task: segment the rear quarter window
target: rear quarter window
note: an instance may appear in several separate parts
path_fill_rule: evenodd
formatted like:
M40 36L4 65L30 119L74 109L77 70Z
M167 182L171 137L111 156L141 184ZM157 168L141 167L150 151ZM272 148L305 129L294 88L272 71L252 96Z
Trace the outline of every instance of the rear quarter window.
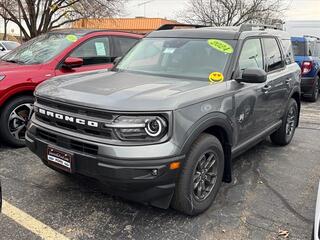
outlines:
M306 53L306 42L296 41L292 41L292 45L294 54L296 56L304 56L308 55Z

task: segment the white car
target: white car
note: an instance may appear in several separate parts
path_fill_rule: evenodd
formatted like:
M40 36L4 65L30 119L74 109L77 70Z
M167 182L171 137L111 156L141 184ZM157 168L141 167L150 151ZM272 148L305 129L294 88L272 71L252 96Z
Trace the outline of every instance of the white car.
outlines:
M315 218L314 227L313 238L311 239L318 240L320 239L320 182L319 184L318 193L317 198L316 209Z
M12 41L0 41L0 57L1 57L19 46L20 46L20 43Z

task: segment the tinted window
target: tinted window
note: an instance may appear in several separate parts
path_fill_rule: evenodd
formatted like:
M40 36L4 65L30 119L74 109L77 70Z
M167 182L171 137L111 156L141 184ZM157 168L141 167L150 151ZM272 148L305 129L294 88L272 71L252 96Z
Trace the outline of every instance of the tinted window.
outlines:
M308 49L307 47L308 55L309 56L315 56L316 54L315 55L316 49L316 42L314 41L308 41L307 43Z
M239 61L239 67L241 70L249 68L259 68L263 69L263 57L261 43L259 39L250 39L245 42L243 46Z
M277 43L276 39L272 38L263 38L266 55L267 68L269 72L272 71L282 68L284 65L278 43Z
M317 41L316 44L316 48L315 53L316 57L320 57L320 41Z
M83 59L84 63L84 65L103 64L107 63L111 63L110 50L109 39L106 37L100 37L98 38L94 38L89 40L83 44L81 45L70 54L71 57L78 57Z
M129 38L121 37L114 37L117 46L116 55L115 57L119 57L122 56L137 43L138 39Z
M306 56L306 42L296 41L292 41L292 44L295 57L296 56Z
M294 58L293 51L292 47L291 40L284 39L286 40L282 40L282 42L284 50L286 61L287 64L290 64L294 62Z

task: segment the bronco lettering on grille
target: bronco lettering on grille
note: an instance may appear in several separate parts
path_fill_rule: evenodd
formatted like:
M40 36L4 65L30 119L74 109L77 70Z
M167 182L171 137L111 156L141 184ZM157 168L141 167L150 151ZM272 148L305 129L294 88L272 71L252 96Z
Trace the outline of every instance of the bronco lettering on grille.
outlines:
M38 112L43 115L57 119L67 121L65 122L75 123L80 125L84 125L97 128L99 127L99 123L98 122L82 119L70 116L58 113L53 113L55 112L50 111L40 108L38 108Z

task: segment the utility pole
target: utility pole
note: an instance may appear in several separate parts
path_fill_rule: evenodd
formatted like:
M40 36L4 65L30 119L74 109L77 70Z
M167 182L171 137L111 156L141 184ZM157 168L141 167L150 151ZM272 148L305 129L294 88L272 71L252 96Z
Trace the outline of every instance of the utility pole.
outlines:
M145 1L141 3L136 5L137 6L144 6L144 17L146 17L146 6L147 4L152 2L156 0L147 0L149 1Z

